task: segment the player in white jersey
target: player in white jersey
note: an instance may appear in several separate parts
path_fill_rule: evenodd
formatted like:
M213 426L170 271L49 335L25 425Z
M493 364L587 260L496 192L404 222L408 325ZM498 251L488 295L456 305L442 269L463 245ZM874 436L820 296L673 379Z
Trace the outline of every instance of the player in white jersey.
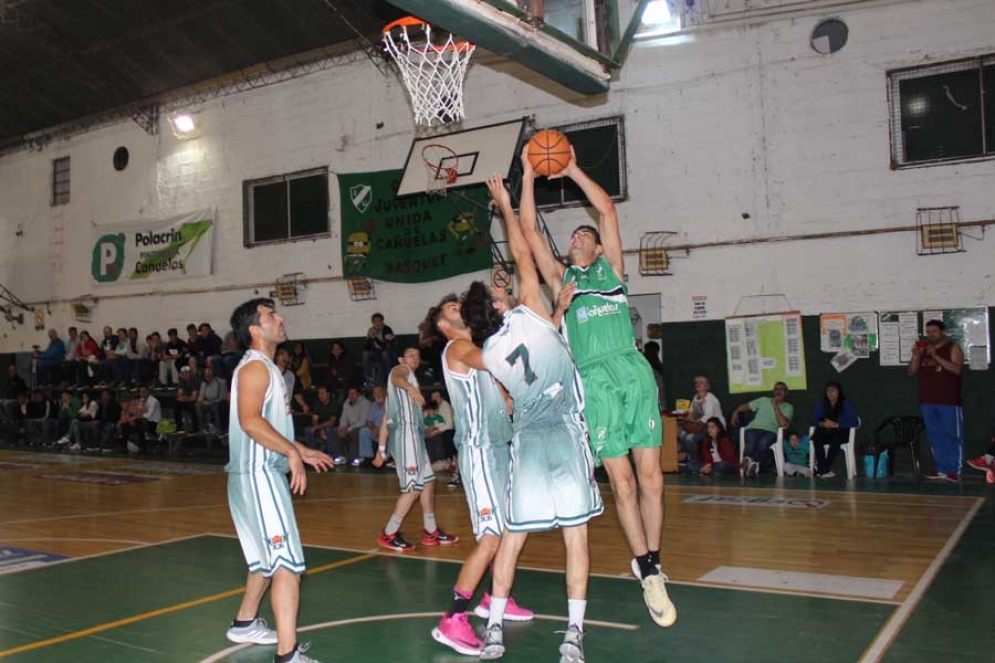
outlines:
M278 344L286 340L283 317L276 313L271 299L253 299L239 306L230 317L233 332L246 352L235 371L232 382L229 444L231 460L226 467L230 510L249 570L244 597L227 634L231 641L278 645L274 663L318 663L304 654L308 646L298 646L296 634L300 576L306 569L290 493L303 494L307 484L305 462L320 472L332 469L332 459L325 454L294 442L293 422L285 396L284 380L272 360ZM258 615L260 601L272 583L271 601L276 623L275 635Z
M453 545L460 539L438 528L435 517L435 477L425 444L425 430L422 409L425 403L415 373L420 363L420 351L415 346L405 350L396 366L390 371L387 384L388 394L383 422L386 427L388 440L382 438L373 465L378 468L384 465L388 445L396 466L401 492L389 521L378 537L378 545L402 552L412 551L414 546L403 538L399 531L404 519L416 501L420 500L423 514L424 530L421 541L423 546Z
M587 522L604 509L593 475L593 462L583 418L583 389L567 345L550 322L550 315L542 298L534 260L511 205L510 197L499 175L489 178L487 185L505 220L509 245L517 268L521 303L517 305L501 290L490 291L482 282L473 283L463 299L461 311L475 343L483 347L482 361L492 375L502 383L514 401L514 434L512 446L512 467L507 494L506 529L495 561L491 608L481 660L501 659L504 652L502 620L514 579L516 563L529 532L561 527L567 552L566 569L568 607L568 627L560 649L561 663L579 663L584 660L583 627L589 569Z
M459 299L452 293L430 310L420 327L421 342L448 341L442 354L442 364L445 382L454 413L455 437L458 459L477 545L465 561L453 590L453 603L432 633L434 639L465 655L479 655L483 644L470 626L467 613L471 599L498 550L505 523L505 496L511 460L510 443L513 433L504 393L484 366L480 349L472 343L470 334L461 316ZM528 621L534 618L534 612L521 608L510 598L503 618L507 621ZM479 617L488 617L492 597L485 592L481 602L474 611Z

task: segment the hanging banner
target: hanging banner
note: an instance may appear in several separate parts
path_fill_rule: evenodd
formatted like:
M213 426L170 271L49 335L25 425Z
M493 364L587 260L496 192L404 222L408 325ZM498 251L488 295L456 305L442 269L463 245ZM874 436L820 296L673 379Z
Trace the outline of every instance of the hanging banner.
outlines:
M791 390L804 390L807 386L801 314L796 312L726 318L726 349L730 393L770 392L776 382L785 382Z
M216 210L202 210L196 212L160 220L100 226L94 228L94 240L92 246L91 274L94 283L102 285L126 283L157 282L174 279L210 275L213 271L213 239L216 216Z
M484 186L462 189L458 197L450 198L421 195L399 198L395 195L403 170L390 170L377 172L338 174L341 207L343 269L346 277L364 277L388 282L421 283L491 268L489 195Z

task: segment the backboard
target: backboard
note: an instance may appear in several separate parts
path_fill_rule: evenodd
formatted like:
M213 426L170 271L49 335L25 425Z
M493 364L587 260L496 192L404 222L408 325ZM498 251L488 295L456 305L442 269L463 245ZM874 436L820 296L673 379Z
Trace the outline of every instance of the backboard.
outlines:
M514 121L458 131L447 134L415 138L408 154L397 195L402 196L469 186L482 183L492 174L500 174L503 178L507 178L518 155L517 151L522 142L526 119L522 118Z

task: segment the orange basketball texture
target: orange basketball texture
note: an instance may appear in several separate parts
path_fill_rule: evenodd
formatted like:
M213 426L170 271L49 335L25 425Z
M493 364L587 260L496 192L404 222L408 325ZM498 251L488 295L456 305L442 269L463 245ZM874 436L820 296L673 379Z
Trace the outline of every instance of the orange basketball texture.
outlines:
M556 175L568 165L571 159L570 144L565 135L558 131L547 129L540 131L533 135L528 144L527 157L533 169L537 175L544 176Z

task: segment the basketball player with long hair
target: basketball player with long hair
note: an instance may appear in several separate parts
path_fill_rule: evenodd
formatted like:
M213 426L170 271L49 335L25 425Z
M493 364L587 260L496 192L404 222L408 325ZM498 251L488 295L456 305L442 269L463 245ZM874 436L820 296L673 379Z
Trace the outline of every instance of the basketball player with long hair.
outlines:
M477 544L465 561L453 589L453 603L432 633L434 639L465 655L479 655L483 644L475 634L467 619L469 602L496 554L505 528L505 495L511 461L512 426L502 390L484 367L480 349L472 343L470 333L460 314L460 300L451 293L429 311L419 328L422 343L447 341L442 354L443 375L453 408L460 473L463 479L473 530ZM505 621L530 621L534 616L533 612L522 608L509 597L504 616ZM487 592L474 612L485 619L489 616L491 597Z
M562 315L562 328L580 372L587 397L585 416L595 457L606 469L612 486L618 516L633 556L630 568L641 581L644 599L653 620L664 628L675 624L678 612L669 597L661 568L659 551L663 521L663 479L660 465L662 430L656 382L650 365L637 348L628 305L621 238L616 210L608 194L578 166L571 146L571 159L563 170L549 178L570 177L599 214L598 228L582 224L572 234L569 243L570 265L566 266L554 257L549 244L538 232L534 193L534 174L526 147L522 155L521 224L538 266L557 303L557 316ZM636 468L629 460L630 451Z
M297 644L296 631L300 577L305 572L305 561L290 494L304 494L307 484L305 463L320 472L333 468L331 457L294 441L293 420L286 397L284 380L273 359L277 346L287 339L283 321L270 299L253 299L239 306L231 315L231 327L245 353L235 370L232 381L229 444L230 460L227 465L229 506L248 569L245 594L227 634L228 639L238 643L277 644L275 663L318 663L304 654L309 647ZM275 634L258 615L259 603L269 587L276 628Z
M583 628L589 570L587 521L603 512L603 504L593 476L593 462L583 418L584 392L567 345L552 324L541 294L536 268L501 178L493 175L486 183L506 222L509 245L517 266L521 303L517 303L502 288L491 291L481 282L472 283L462 301L461 311L474 343L482 347L483 366L503 385L514 401L512 463L506 498L506 528L495 560L490 613L480 659L497 660L504 655L503 618L514 580L516 563L529 533L561 528L566 548L566 570L568 625L560 651L562 663L581 663L584 659Z

